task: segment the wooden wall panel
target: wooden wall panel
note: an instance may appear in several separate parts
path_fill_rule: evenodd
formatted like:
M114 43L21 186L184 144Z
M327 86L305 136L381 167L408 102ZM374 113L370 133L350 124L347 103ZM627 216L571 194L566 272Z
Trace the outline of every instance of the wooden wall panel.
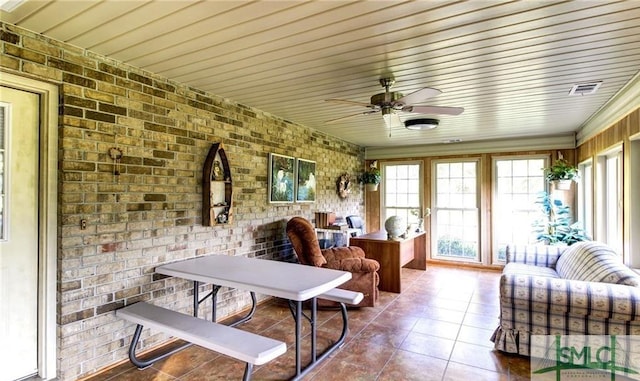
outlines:
M640 108L636 110L585 142L577 148L577 161L581 162L596 156L616 144L628 142L630 137L636 134L640 133Z
M377 191L368 191L364 186L365 198L365 218L364 216L366 231L371 232L376 231L381 229L380 222L379 224L380 216L380 186ZM363 172L369 169L371 164L374 160L367 160L364 167ZM382 168L381 167L379 162L378 169Z
M577 147L577 157L579 162L591 159L595 163L598 156L617 144L622 144L623 154L623 214L622 218L623 246L623 258L626 263L631 263L637 265L637 258L632 258L631 247L630 243L633 232L631 230L631 208L633 204L632 198L638 198L638 190L632 191L630 184L632 168L630 149L630 139L640 133L640 108L639 108L593 137ZM594 187L594 199L597 198L597 187ZM593 224L597 224L596 220Z
M628 116L629 122L629 136L633 136L639 134L640 134L640 109L639 109L632 113Z

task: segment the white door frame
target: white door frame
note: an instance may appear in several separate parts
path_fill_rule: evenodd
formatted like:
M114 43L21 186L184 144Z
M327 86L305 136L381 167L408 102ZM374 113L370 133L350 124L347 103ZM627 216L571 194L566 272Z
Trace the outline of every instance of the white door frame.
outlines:
M0 71L0 84L40 95L40 149L39 214L39 254L38 311L38 376L46 380L56 378L57 343L56 326L57 222L57 182L58 174L57 170L58 146L58 87L54 84L39 81Z

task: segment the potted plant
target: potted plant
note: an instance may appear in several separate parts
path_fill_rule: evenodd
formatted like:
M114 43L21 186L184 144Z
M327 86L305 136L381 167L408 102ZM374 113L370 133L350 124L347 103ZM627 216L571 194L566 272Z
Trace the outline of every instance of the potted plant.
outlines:
M579 175L577 167L570 164L563 158L559 158L549 167L544 169L545 177L549 182L554 183L556 189L566 190L570 189L571 183L573 181L577 181Z
M365 171L361 177L361 182L365 184L366 189L370 191L377 191L379 184L381 180L381 174L377 166L377 161L374 161L370 166L370 168L366 171Z
M561 200L551 198L547 192L541 192L538 196L536 204L540 205L541 210L544 216L534 222L533 226L536 239L540 242L549 245L569 245L581 241L586 241L591 239L581 227L579 222L572 223L571 212L570 207L563 204Z

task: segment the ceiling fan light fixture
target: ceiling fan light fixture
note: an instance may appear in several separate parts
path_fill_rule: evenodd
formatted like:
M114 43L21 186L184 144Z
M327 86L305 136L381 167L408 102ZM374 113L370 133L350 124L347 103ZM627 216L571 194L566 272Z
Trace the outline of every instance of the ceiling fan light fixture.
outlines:
M411 119L404 122L406 128L410 130L428 130L436 128L439 124L439 120L431 118L420 118L416 119Z
M365 115L380 112L382 114L386 127L390 130L395 127L402 127L403 123L399 115L403 113L408 113L428 115L460 115L465 109L461 107L454 107L418 105L427 99L442 94L440 90L427 87L417 90L405 96L399 92L389 90L394 81L393 78L381 78L380 83L386 90L382 93L374 94L370 99L370 103L365 103L334 98L326 99L326 101L368 107L369 111L364 112L326 121L325 123L330 124L361 115ZM416 130L435 128L438 124L438 119L431 119L436 121L430 125L417 126L425 123L419 123L414 126L411 122L404 127Z
M386 126L387 128L391 128L392 121L393 111L391 108L383 107L381 111L382 111L382 115Z

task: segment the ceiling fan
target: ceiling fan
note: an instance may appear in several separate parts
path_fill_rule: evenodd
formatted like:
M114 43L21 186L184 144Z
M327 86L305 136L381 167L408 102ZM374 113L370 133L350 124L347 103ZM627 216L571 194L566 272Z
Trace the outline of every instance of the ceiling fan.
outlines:
M465 108L457 107L429 106L413 105L422 102L441 93L439 90L427 87L404 96L400 92L389 91L390 87L396 82L393 78L381 78L380 83L386 92L373 95L368 103L339 99L327 99L328 102L343 103L366 107L370 110L326 121L325 123L330 124L335 123L361 115L366 115L381 112L387 127L401 125L398 112L447 115L460 115Z

